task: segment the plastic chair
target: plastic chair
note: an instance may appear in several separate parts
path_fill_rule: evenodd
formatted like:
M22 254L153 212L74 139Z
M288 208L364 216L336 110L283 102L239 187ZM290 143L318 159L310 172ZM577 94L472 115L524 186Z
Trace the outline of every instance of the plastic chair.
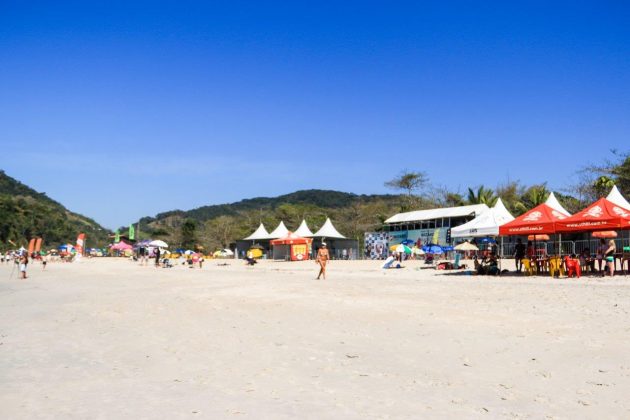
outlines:
M565 265L567 270L567 274L569 278L573 277L574 275L578 278L582 277L581 276L581 267L579 261L580 260L576 260L572 259L568 256L566 256L565 259Z
M534 274L534 271L532 267L531 262L529 259L523 259L521 260L522 266L522 268L525 273L530 276Z
M553 257L549 259L549 272L551 277L555 277L556 272L557 272L559 276L564 276L565 274L561 258L559 257Z

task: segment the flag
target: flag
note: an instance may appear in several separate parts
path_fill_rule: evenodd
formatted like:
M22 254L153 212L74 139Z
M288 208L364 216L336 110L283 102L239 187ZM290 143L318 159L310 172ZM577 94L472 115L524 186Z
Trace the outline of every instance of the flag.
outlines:
M120 241L120 234L118 228L115 232L115 236L114 243L119 243Z
M83 249L84 245L85 235L84 233L80 233L77 238L76 245L76 250L77 254L82 255L83 253Z
M132 223L131 225L130 223L129 229L128 236L130 240L135 240L135 230Z
M29 256L34 252L35 242L35 238L32 238L29 242L28 248L28 252Z
M42 238L37 238L35 244L34 252L39 253L41 250L42 242Z

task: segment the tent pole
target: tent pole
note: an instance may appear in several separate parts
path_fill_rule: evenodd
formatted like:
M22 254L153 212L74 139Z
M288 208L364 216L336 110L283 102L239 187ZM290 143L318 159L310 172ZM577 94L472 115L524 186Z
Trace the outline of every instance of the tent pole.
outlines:
M561 233L558 234L559 238L559 256L562 257L562 247L561 249L562 243L562 238Z

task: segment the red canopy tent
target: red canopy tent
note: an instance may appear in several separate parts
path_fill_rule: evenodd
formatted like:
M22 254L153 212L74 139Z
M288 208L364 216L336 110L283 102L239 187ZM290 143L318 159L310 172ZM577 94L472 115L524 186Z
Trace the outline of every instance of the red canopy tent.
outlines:
M563 232L594 231L624 229L630 229L630 211L619 206L605 198L602 198L570 217L556 223L556 231Z
M543 203L511 221L499 227L499 235L505 235L509 236L513 235L546 234L552 234L557 232L555 224L570 217Z
M271 240L270 243L273 248L274 259L284 259L289 258L293 261L300 261L309 259L311 244L313 240L310 238L305 238L297 235L291 232L289 232L287 236L279 239Z

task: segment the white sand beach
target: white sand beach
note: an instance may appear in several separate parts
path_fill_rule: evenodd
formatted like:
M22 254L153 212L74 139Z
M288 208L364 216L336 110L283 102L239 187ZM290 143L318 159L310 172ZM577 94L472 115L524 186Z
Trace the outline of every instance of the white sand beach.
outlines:
M29 280L18 280L8 264L0 266L0 417L14 419L51 418L137 419L142 418L268 418L349 419L382 418L630 418L630 277L566 279L511 277L499 278L453 275L422 269L420 262L408 262L405 269L382 271L376 261L332 261L327 281L314 281L318 267L312 262L294 263L263 262L252 268L233 260L220 267L217 261L207 261L203 269L142 267L126 260L103 258L69 264L51 263L45 272L36 264L31 267Z

